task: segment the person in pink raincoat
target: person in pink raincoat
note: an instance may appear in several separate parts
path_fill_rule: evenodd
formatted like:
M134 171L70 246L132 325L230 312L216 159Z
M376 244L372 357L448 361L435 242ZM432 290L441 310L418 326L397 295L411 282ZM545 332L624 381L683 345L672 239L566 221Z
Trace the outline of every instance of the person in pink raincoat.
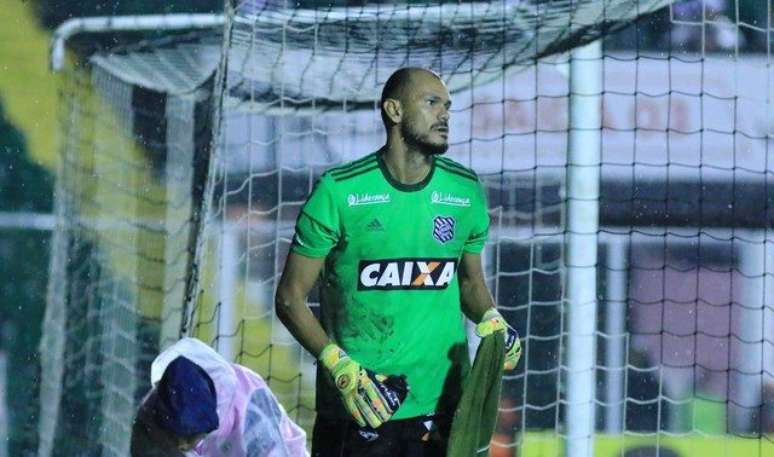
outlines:
M305 432L289 418L263 379L250 369L227 361L210 347L198 340L191 338L183 338L160 354L152 363L151 372L152 387L141 403L132 428L131 457L155 457L159 456L182 457L308 457Z

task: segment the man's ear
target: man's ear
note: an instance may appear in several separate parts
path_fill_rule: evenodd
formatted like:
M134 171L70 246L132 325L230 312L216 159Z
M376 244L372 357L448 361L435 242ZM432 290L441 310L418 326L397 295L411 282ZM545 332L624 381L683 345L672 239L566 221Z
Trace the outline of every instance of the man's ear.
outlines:
M388 118L393 124L397 124L401 122L402 118L402 106L400 101L396 99L388 98L384 101L382 108Z

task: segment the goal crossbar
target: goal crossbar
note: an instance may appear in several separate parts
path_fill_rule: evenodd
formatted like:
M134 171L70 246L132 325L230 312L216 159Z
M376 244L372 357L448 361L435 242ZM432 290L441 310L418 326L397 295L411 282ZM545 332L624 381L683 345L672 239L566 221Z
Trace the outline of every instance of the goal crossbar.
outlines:
M54 31L51 43L50 66L52 71L57 72L62 69L64 62L65 47L67 40L76 35L84 33L105 33L131 31L136 32L140 31L163 30L168 31L179 30L208 29L220 27L225 24L225 16L221 14L166 14L162 15L99 16L95 17L73 18L65 21Z

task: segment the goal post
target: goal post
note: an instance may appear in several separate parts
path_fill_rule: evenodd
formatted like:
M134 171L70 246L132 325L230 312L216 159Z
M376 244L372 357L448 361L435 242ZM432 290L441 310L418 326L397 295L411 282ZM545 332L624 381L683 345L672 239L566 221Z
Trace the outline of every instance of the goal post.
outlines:
M65 140L61 149L56 195L56 229L53 243L49 295L41 344L42 375L39 456L100 455L128 456L131 426L138 403L150 386L149 365L159 351L179 338L184 320L184 305L192 267L194 243L208 167L212 133L212 89L220 46L217 36L190 34L159 42L139 44L93 55L84 60L74 57L61 73L61 121Z
M569 128L567 152L567 215L565 244L566 256L566 279L565 290L567 314L567 353L566 372L567 396L564 422L566 426L566 456L571 457L593 456L595 426L597 305L597 280L600 186L600 179L602 146L601 142L603 77L602 66L602 42L596 41L571 51L570 64Z

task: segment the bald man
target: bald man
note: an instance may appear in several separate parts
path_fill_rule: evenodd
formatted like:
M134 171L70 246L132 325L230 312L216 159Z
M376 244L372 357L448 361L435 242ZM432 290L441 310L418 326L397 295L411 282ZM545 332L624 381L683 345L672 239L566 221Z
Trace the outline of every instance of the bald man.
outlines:
M480 255L488 234L489 220L485 195L475 172L441 155L448 150L450 95L443 81L433 72L417 68L403 68L394 73L385 84L381 99L381 113L387 135L386 144L376 152L327 171L321 176L298 217L294 239L276 295L277 315L301 344L319 360L317 383L317 419L313 433L312 453L314 457L352 456L429 457L444 456L450 419L460 395L462 381L470 367L463 314L476 323L480 336L499 331L506 336L506 367L515 367L520 349L517 335L502 319L485 284ZM317 320L305 303L308 293L320 276L321 320Z

